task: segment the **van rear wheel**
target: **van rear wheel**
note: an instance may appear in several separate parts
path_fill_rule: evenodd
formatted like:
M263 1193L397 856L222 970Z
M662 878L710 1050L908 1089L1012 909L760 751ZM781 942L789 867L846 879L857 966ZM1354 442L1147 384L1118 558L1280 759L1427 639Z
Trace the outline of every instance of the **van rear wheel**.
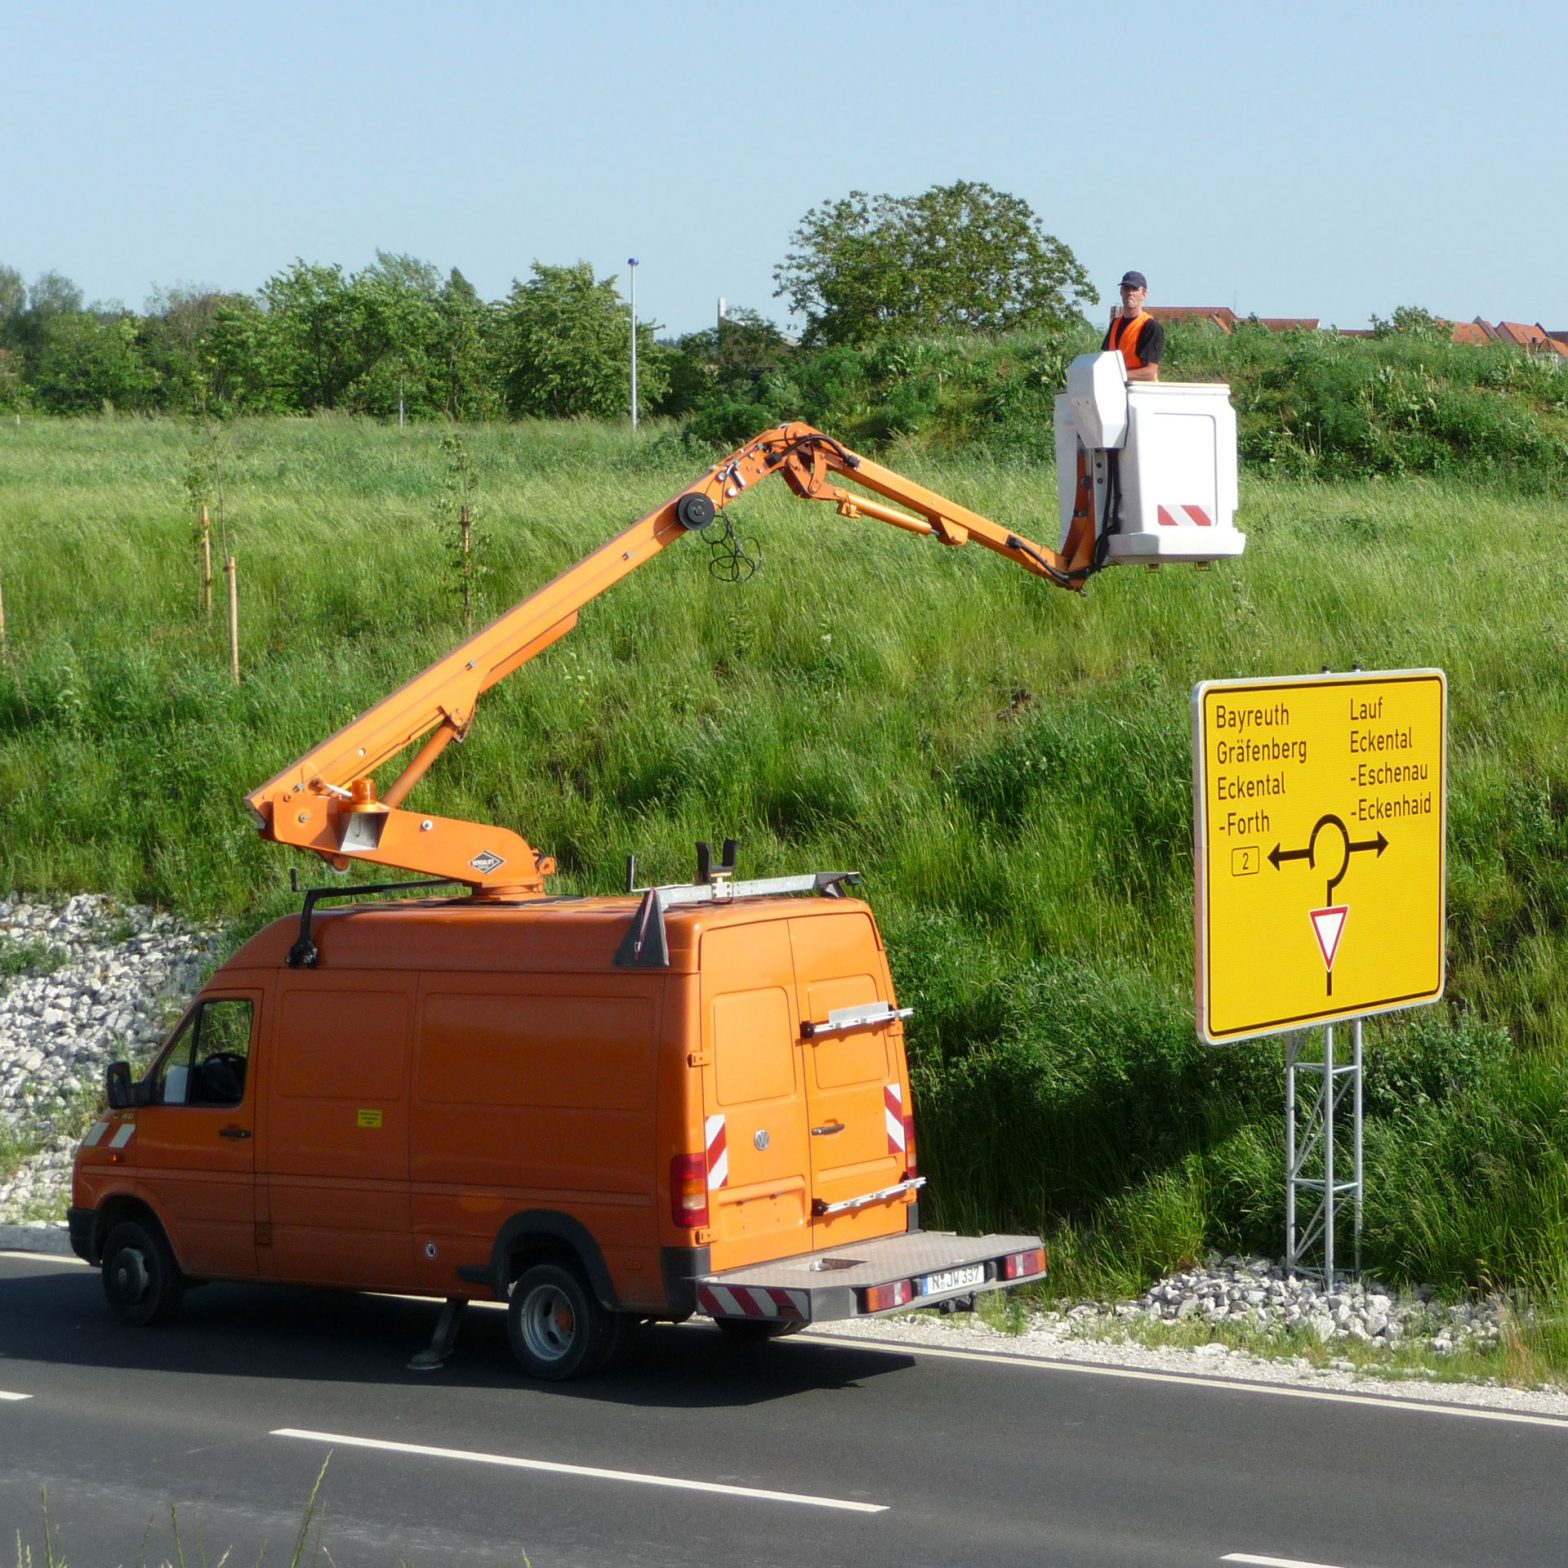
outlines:
M101 1272L104 1290L111 1309L123 1322L136 1326L147 1326L170 1318L180 1303L185 1283L167 1240L154 1222L129 1219L113 1227L104 1248Z
M583 1277L570 1263L544 1262L526 1267L513 1285L508 1312L508 1336L514 1356L528 1376L558 1382L591 1374L603 1368L620 1347L627 1324L600 1304Z

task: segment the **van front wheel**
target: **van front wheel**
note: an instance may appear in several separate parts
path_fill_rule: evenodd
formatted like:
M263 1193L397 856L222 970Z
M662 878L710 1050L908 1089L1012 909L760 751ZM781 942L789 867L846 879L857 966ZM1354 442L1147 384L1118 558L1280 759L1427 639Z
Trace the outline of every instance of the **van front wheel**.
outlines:
M129 1219L113 1227L107 1239L102 1259L102 1280L109 1306L122 1321L135 1326L146 1326L166 1320L178 1307L185 1284L172 1251L161 1230L153 1223Z
M621 1323L597 1301L583 1276L569 1264L546 1262L526 1267L512 1287L508 1313L508 1333L513 1354L528 1376L558 1382L600 1371L617 1348Z

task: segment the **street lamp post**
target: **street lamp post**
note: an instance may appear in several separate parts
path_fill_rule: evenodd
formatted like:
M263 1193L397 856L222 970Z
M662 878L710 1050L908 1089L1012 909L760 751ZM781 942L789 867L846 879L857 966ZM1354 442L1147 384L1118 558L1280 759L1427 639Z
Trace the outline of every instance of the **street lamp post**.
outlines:
M629 257L631 333L630 368L630 400L631 426L634 433L638 427L637 339L637 327L635 293L635 283L638 261L636 257Z

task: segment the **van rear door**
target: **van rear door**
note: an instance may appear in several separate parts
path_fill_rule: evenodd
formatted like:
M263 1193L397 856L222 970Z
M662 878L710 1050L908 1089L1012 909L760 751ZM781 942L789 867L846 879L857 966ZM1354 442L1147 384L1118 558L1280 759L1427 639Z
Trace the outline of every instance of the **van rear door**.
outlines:
M901 1024L894 1011L890 977L870 913L861 907L791 919L789 930L802 1024L804 1080L809 1104L813 1249L837 1247L849 1242L903 1232L907 1226L907 1199L897 1191L909 1173L907 1143L908 1090Z
M717 926L702 934L702 1048L700 1057L713 1266L726 1268L803 1253L812 1246L807 1088L802 1065L793 957L787 921L766 918L753 923Z

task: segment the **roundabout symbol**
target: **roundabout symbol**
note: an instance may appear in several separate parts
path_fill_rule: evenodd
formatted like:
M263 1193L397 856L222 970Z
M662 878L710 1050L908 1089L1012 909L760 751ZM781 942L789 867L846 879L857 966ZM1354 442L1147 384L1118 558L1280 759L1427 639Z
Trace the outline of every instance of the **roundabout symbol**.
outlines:
M1326 812L1314 824L1306 847L1286 850L1277 842L1267 858L1278 872L1284 861L1305 859L1313 870L1319 869L1319 836L1327 829L1333 829L1323 847L1323 868L1336 867L1326 880L1325 907L1308 911L1324 963L1326 974L1326 995L1333 995L1333 966L1349 911L1349 905L1334 903L1335 889L1348 873L1353 853L1372 852L1380 858L1390 843L1380 830L1375 840L1353 841L1346 825L1339 816Z

